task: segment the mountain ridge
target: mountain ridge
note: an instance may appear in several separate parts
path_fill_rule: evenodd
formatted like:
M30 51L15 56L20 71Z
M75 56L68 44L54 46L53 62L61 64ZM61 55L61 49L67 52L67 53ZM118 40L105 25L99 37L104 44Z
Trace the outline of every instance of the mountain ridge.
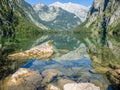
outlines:
M75 8L70 10L70 11L65 9L65 8L55 6L51 4L52 5L48 5L48 6L43 3L39 3L33 6L30 5L30 4L23 0L16 0L17 4L18 2L19 7L23 9L30 21L37 26L43 29L48 30L50 29L55 30L53 29L58 30L70 30L74 28L79 25L86 20L88 9L88 8L84 6L80 6L79 4L70 3L66 3L66 5L64 7L68 5L70 8L71 4L73 8L74 6Z
M66 3L56 2L49 5L50 6L59 7L65 10L74 14L79 17L82 21L83 23L85 21L87 17L87 13L89 9L90 8L79 4L78 4L70 2Z
M56 29L61 30L68 30L74 28L81 23L81 21L79 17L78 17L73 13L67 11L59 7L52 6L48 6L42 3L39 3L34 6L33 7L36 12L41 20L43 21L44 25L46 25L50 28L48 29L53 29L58 30Z

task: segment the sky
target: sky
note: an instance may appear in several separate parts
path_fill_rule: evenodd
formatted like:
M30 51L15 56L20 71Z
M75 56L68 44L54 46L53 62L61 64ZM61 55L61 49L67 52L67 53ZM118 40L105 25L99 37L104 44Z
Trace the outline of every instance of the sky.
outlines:
M31 4L32 5L34 5L40 2L41 2L47 5L51 4L55 2L67 3L68 2L76 3L86 6L90 6L93 2L93 0L24 0L27 2Z

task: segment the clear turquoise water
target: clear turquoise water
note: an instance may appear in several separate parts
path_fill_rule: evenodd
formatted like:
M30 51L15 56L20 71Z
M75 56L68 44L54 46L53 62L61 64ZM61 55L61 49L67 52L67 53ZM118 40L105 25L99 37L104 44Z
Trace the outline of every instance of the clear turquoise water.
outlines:
M59 76L54 79L56 79L59 77L67 78L68 80L68 77L71 81L72 80L76 82L91 82L96 81L102 83L103 87L101 87L105 89L108 84L107 83L104 79L102 75L99 74L92 69L92 64L91 60L87 57L86 58L83 53L83 56L78 59L74 58L74 54L80 52L78 53L82 53L81 49L82 50L85 51L85 49L83 47L79 48L80 45L83 44L80 40L78 40L74 37L70 35L53 35L47 36L47 35L39 38L35 41L34 42L32 46L33 47L41 44L50 40L51 42L52 40L53 44L58 51L57 53L59 53L60 50L68 50L66 51L68 52L64 53L62 51L61 56L57 57L61 59L57 60L56 58L52 58L50 61L44 60L40 60L34 59L29 61L29 62L22 66L22 68L28 68L33 70L37 70L38 71L43 72L44 70L53 69L57 70L63 73L62 76ZM65 54L69 55L73 55L73 59L72 60L68 60L67 58L64 60L61 58L60 57ZM74 53L70 54L66 54L69 53L72 52ZM78 49L77 51L79 52L74 52L77 49ZM78 55L80 54L75 54ZM53 80L55 81L57 80L55 80Z

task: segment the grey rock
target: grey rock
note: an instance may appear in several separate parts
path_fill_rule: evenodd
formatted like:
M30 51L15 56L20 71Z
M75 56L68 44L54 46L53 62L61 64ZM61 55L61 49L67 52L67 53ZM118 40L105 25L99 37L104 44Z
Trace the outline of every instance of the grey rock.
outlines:
M40 85L42 78L40 72L36 71L33 71L29 69L21 68L17 70L10 78L7 83L8 89L9 90L32 90L37 88L41 86Z
M100 90L100 88L91 83L71 83L69 84L65 84L64 86L64 90Z

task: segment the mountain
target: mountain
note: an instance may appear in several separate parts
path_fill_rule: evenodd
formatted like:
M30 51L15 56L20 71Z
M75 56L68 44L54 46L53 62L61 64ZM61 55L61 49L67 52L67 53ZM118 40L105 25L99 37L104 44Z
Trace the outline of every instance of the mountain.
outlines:
M32 6L23 0L14 0L18 6L18 7L22 9L26 16L29 21L39 27L43 29L60 30L69 30L74 28L80 24L85 20L87 15L88 9L87 7L76 4L71 3L65 4L64 5L64 6L59 7L55 5L55 3L48 6L42 3L38 3L37 5L33 6ZM65 7L65 6L68 7L66 10ZM71 8L70 7L74 7L73 9ZM70 8L70 10L67 9L69 9Z
M82 22L79 17L78 17L74 14L63 9L59 7L52 6L48 6L42 3L40 3L38 4L33 7L39 17L42 21L42 23L50 29L61 30L68 30L74 28Z
M32 6L23 0L16 0L16 2L19 6L19 7L23 9L30 21L36 25L37 26L43 29L48 29L44 24L43 26L42 21L39 17L34 10Z
M21 28L21 30L24 28L30 28L29 25L34 28L36 28L36 30L41 30L40 26L39 28L31 22L28 15L25 11L21 6L21 2L22 3L25 1L23 0L12 0L8 1L10 0L7 0L3 1L5 0L0 0L0 30L3 36L5 35L5 36L9 34L10 32L10 34L15 33L19 30L16 30L20 28L19 27ZM20 27L20 25L22 24L26 24L26 26L25 26ZM31 31L33 31L32 29Z
M82 23L83 22L86 20L88 11L89 11L89 7L84 6L82 5L69 2L70 3L64 3L56 2L48 6L52 6L62 8L62 9L74 14L81 19Z

